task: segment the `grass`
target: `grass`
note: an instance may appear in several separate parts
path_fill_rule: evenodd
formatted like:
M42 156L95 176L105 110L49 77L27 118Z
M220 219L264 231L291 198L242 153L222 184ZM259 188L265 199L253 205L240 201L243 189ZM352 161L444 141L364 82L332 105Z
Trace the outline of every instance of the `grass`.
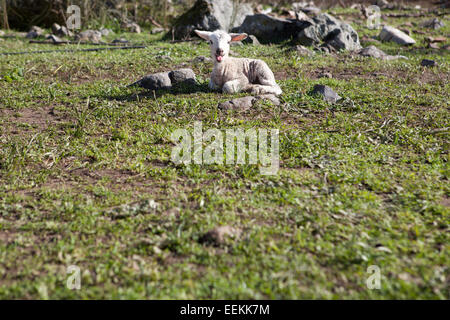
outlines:
M1 57L0 67L0 298L21 299L145 299L289 299L310 298L333 299L449 299L449 168L448 164L449 92L449 55L443 50L425 49L425 36L449 34L448 22L440 31L426 30L426 35L414 34L419 43L412 49L386 43L376 45L390 54L404 54L409 60L384 61L362 58L346 53L300 57L282 45L232 47L236 55L263 58L275 73L284 92L280 107L261 102L248 112L218 111L217 104L232 97L206 90L211 64L191 64L192 57L209 54L206 42L170 44L157 36L122 34L133 42L149 44L145 50L37 54ZM278 128L280 132L280 169L275 176L261 176L256 165L203 165L177 166L170 161L172 146L169 133L180 128L192 129L194 121L201 121L206 128ZM146 74L193 65L202 90L190 94L183 91L156 93L125 87ZM242 230L241 236L216 246L199 241L206 232L223 224ZM309 94L314 84L326 84L353 102L330 105ZM30 44L20 39L6 39L0 43L1 52L50 49L47 45ZM69 290L66 286L70 264L81 269L81 290ZM369 290L366 285L370 265L378 265L381 273L381 289ZM377 34L356 19L353 24L361 36ZM419 66L422 58L435 59L440 65L434 69ZM418 22L416 18L388 18L393 26L409 21ZM348 9L335 12L344 18L354 17L357 11ZM318 78L322 72L332 72L333 78ZM151 199L157 203L156 208L147 205Z

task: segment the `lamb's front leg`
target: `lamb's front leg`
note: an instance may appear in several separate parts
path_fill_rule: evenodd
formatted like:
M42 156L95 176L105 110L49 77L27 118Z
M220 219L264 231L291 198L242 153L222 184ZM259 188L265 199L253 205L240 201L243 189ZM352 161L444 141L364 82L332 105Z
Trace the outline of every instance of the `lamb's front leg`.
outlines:
M220 89L220 85L219 87L218 85L214 83L212 76L209 81L209 85L208 85L210 90L214 90L212 91L218 90Z
M247 78L246 77L242 77L240 78L228 81L223 85L222 90L223 93L236 93L241 91L246 87L248 86L249 82Z

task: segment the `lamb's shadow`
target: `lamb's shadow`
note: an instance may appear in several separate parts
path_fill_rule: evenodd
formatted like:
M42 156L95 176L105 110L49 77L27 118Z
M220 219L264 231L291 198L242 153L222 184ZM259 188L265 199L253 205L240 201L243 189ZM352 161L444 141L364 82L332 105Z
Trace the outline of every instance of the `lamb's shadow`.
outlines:
M207 83L196 83L194 84L183 84L175 85L169 88L163 88L155 90L149 89L144 88L137 85L131 86L126 87L128 93L122 94L114 94L106 95L106 98L110 100L123 101L136 101L148 98L158 98L167 95L184 95L198 93L211 93ZM128 92L131 90L133 91L132 93Z

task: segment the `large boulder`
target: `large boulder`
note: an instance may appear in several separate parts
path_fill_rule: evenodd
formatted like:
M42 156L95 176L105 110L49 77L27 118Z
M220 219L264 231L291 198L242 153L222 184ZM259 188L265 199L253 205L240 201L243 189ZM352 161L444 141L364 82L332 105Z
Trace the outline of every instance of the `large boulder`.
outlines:
M244 32L250 35L255 35L262 43L275 42L281 42L295 37L297 33L306 27L311 25L311 20L302 20L278 18L264 14L257 14L253 15L248 15L245 19L241 26L232 29L233 32Z
M361 47L358 34L350 25L335 18L328 14L320 14L312 19L313 23L299 32L296 39L297 43L308 46L320 44L323 41L327 45L332 47L337 50L359 50Z
M170 37L173 35L175 39L186 39L194 36L194 30L197 29L211 31L219 29L228 31L232 28L241 25L247 15L252 15L253 11L250 4L244 3L240 4L231 0L197 0L193 7L179 17L174 23L171 31L166 35Z
M297 44L309 46L318 45L323 42L328 46L332 47L336 50L357 50L361 49L358 34L350 25L335 18L328 14L321 14L311 19L307 17L303 20L278 18L263 14L248 15L241 26L232 30L234 32L244 32L248 34L254 35L262 42L267 43L280 42L291 39Z

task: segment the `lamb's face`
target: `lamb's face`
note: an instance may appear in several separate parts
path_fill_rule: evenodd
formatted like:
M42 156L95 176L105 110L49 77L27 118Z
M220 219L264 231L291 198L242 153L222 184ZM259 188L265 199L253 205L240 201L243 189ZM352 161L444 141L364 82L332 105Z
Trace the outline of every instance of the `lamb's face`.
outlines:
M230 49L230 43L233 41L239 41L244 39L248 36L245 33L241 34L229 34L223 31L218 30L213 32L195 30L196 33L202 38L208 41L210 45L211 55L215 62L219 63L223 61L223 59L228 57Z
M210 35L209 40L211 52L211 57L216 61L220 63L222 59L228 57L230 48L230 44L232 39L230 35L222 31L215 31Z

